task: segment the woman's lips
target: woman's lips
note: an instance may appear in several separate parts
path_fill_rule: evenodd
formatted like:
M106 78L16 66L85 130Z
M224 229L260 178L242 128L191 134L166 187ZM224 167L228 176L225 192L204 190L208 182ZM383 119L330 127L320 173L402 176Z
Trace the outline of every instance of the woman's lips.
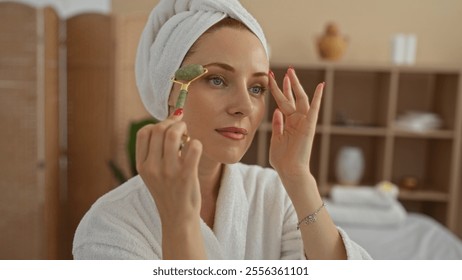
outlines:
M226 128L222 128L216 129L216 131L225 137L234 140L240 140L244 139L248 132L247 130L243 128L233 127L224 127Z

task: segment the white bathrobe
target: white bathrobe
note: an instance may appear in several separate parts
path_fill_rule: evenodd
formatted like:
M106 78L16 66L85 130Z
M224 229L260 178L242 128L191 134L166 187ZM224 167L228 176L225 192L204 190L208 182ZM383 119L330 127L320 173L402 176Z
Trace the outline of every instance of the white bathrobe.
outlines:
M297 218L292 203L274 170L257 166L250 166L239 163L225 166L217 203L213 230L201 221L201 228L208 259L231 259L235 260L248 259L304 259L303 246L300 233L296 228ZM154 200L141 178L137 176L100 198L85 215L78 227L74 238L73 253L75 259L162 259L162 238L161 223ZM368 253L350 239L340 228L339 230L344 242L349 259L370 259Z

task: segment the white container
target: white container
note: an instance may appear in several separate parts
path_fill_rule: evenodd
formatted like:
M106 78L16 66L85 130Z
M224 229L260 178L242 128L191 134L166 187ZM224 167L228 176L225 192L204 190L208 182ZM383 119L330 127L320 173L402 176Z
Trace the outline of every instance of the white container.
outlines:
M396 64L403 64L406 60L406 45L407 39L405 34L398 33L400 34L395 34L392 39L391 54L391 58L393 63Z
M363 175L364 171L364 158L362 150L360 148L351 146L346 146L341 148L337 155L336 162L336 178L339 184L344 185L359 185Z
M415 63L416 57L417 40L417 36L414 34L410 34L406 36L406 44L405 59L405 63L409 65L411 65Z

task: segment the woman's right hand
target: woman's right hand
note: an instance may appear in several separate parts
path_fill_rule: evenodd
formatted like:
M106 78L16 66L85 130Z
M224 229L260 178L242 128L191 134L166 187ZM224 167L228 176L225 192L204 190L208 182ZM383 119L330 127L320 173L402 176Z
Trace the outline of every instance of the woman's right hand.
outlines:
M187 127L185 123L181 121L183 115L182 109L178 109L177 111L164 121L153 125L148 125L140 129L137 134L136 147L136 167L138 172L154 198L162 223L163 228L170 225L173 227L193 221L199 222L200 218L201 198L199 181L198 176L198 166L202 150L202 144L197 140L193 139L184 144L181 150L182 140L183 135L187 135Z

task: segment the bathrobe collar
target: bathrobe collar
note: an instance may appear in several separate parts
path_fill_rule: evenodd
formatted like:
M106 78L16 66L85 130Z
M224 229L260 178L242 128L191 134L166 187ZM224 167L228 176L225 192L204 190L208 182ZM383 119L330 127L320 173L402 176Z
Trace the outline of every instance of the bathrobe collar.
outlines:
M209 259L244 259L245 255L248 215L249 207L247 198L244 187L244 179L242 175L239 171L239 164L224 165L223 175L217 201L213 232L202 220L201 227Z

